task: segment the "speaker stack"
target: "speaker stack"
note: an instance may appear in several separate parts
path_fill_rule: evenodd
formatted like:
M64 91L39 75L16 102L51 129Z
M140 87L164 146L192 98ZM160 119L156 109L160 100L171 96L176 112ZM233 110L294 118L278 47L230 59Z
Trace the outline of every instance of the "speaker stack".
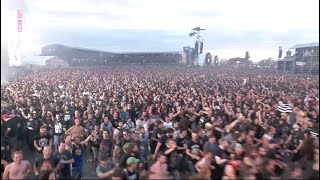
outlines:
M279 46L279 51L278 58L280 59L282 56L282 46Z
M214 65L217 66L218 66L218 60L219 62L218 58L218 57L219 56L215 55L214 60Z

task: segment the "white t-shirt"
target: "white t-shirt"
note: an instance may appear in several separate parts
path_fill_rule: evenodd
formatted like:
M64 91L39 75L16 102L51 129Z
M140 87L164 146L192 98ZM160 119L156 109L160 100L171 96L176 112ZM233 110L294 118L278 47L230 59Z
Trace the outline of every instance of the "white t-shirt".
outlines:
M171 122L163 122L163 124L165 128L166 129L173 128L173 123Z
M146 122L147 121L143 121L139 119L136 121L136 126L139 127L144 127L144 125Z

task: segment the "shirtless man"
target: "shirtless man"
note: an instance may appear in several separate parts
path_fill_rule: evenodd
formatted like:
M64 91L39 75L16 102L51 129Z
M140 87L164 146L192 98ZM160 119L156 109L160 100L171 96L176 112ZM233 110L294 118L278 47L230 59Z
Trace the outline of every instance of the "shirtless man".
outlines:
M3 179L26 179L27 176L31 169L31 165L29 161L25 160L21 160L23 159L23 152L21 151L14 151L12 154L12 158L14 162L11 163L7 166L6 167L3 175Z
M67 135L71 135L71 139L73 140L75 138L80 138L82 141L86 130L82 125L81 127L81 123L80 119L76 118L78 119L75 119L75 125L69 128L65 133Z

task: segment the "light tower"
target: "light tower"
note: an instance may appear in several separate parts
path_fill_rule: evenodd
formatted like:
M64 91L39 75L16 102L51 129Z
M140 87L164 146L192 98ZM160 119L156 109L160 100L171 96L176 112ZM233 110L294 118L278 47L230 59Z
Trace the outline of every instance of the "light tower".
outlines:
M196 46L198 46L198 47L195 47L196 54L195 55L195 61L196 65L199 65L199 54L203 53L202 52L202 51L199 53L200 48L197 48L199 47L200 43L200 39L201 37L200 32L204 30L206 30L199 27L195 27L197 28L193 28L191 32L190 34L189 32L189 36L192 37L196 35ZM203 43L202 46L203 48Z

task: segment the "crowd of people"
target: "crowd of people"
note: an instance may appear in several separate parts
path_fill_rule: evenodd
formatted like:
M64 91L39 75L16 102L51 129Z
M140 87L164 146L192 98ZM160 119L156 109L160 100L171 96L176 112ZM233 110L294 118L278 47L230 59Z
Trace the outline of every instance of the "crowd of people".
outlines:
M1 86L1 162L3 179L25 179L33 175L40 179L80 179L85 176L84 165L87 159L92 161L92 169L100 179L248 179L319 179L319 76L289 75L280 74L274 69L215 67L198 67L155 65L111 65L102 67L72 67L61 69L48 69L27 75ZM33 163L24 158L25 152L31 152L37 157ZM284 104L292 110L282 111L278 107Z

